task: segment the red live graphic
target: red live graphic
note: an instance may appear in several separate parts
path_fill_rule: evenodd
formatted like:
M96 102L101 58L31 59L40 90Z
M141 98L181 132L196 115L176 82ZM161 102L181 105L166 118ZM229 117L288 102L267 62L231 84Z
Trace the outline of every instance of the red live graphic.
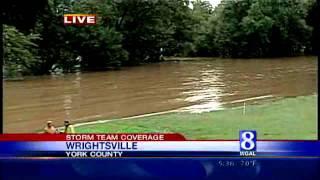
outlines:
M96 15L94 14L64 14L64 24L67 25L95 25L96 23Z

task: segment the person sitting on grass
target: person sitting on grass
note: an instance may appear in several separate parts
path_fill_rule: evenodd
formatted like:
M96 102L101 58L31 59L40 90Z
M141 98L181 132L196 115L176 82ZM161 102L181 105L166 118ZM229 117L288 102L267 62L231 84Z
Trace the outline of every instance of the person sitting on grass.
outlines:
M64 128L64 133L75 133L74 127L73 126L70 122L69 120L65 120L64 122L65 130Z
M54 126L52 122L53 121L47 121L47 124L45 128L44 129L44 133L51 134L56 134L57 132L57 130Z

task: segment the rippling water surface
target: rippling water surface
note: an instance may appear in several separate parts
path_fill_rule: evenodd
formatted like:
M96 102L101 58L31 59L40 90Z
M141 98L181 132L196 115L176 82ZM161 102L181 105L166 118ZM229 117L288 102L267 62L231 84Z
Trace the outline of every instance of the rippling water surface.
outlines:
M190 112L200 112L216 110L236 105L245 101L249 103L272 98L308 95L317 93L317 57L297 57L293 58L261 59L213 59L182 61L178 62L173 61L128 68L118 71L113 71L90 73L69 74L62 76L52 76L30 77L23 81L4 81L4 132L33 132L42 128L47 120L53 120L56 125L62 125L64 119L70 119L74 122L81 122L99 119L107 119L125 117L170 110L178 110Z

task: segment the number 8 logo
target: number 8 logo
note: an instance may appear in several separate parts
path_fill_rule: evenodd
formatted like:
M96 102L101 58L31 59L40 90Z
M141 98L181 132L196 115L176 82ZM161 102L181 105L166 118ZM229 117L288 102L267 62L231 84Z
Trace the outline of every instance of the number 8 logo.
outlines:
M245 150L250 150L254 149L255 145L255 142L253 141L255 137L254 133L249 131L245 132L243 132L241 136L242 136L241 148ZM249 147L247 147L247 144L249 144Z

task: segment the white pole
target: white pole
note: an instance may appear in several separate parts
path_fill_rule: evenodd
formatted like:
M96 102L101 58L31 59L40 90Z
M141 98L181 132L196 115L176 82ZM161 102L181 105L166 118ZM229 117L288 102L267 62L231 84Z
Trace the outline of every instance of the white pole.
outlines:
M243 104L243 115L245 115L245 101Z

